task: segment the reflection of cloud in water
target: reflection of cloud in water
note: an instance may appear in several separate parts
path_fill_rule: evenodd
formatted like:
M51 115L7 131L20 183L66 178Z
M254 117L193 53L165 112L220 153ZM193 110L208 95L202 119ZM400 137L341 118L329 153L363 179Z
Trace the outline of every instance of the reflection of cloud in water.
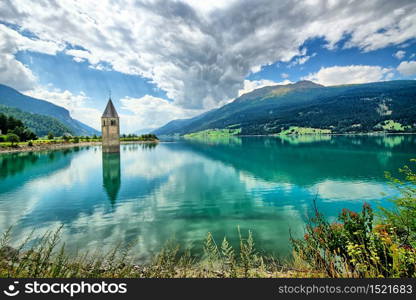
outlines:
M130 151L122 153L123 164L124 164L123 174L129 177L139 176L145 178L151 178L163 176L171 172L180 166L187 164L192 162L192 158L189 157L190 153L185 152L173 151L165 145L159 145L156 151Z
M76 156L76 159L72 159L69 166L49 174L45 176L26 181L22 186L10 193L6 194L0 194L0 197L6 200L1 201L0 218L0 224L1 228L7 228L12 225L16 224L23 218L30 215L35 208L54 187L59 187L65 189L73 189L76 185L87 182L89 178L90 170L97 168L100 164L100 152L85 151ZM7 201L7 199L15 199L12 201Z
M375 182L349 181L340 181L326 180L317 184L316 184L310 188L311 193L318 193L318 196L325 201L346 201L351 200L355 201L360 200L376 200L381 198L383 194L391 193L391 189L384 184Z
M239 180L244 183L247 191L265 190L265 191L269 190L271 191L276 189L277 188L289 192L293 189L293 185L287 182L282 182L268 181L258 178L255 177L246 172L240 170L239 175Z
M355 146L348 137L332 137L328 143L305 144L293 145L281 142L274 137L264 138L239 138L243 146L202 144L185 142L160 144L155 149L145 149L131 145L123 146L120 159L121 167L121 186L114 206L110 205L102 186L101 151L82 150L56 172L42 173L32 178L22 176L23 180L9 193L0 191L0 225L5 228L17 221L20 239L27 235L35 225L45 231L64 222L63 239L71 249L99 248L112 247L119 242L124 243L137 239L139 244L133 251L139 258L148 258L149 254L160 249L167 240L174 236L181 244L199 247L207 231L211 231L219 242L225 234L237 244L237 229L238 224L244 232L249 229L253 230L258 246L268 251L284 252L288 250L288 236L289 228L297 235L302 234L304 221L313 198L318 191L318 201L327 202L323 207L328 216L336 215L342 207L354 206L354 201L379 199L381 191L390 194L383 181L382 172L401 165L403 156L388 148L381 149L374 139L363 137L363 145ZM393 155L386 166L381 166L379 152L386 158L386 150Z
M288 240L289 227L295 232L301 232L303 224L301 206L288 205L270 206L262 200L262 195L256 191L262 189L270 189L279 184L256 179L247 174L243 174L219 161L212 161L203 156L161 147L160 155L167 155L170 159L162 164L160 159L153 163L152 152L140 153L142 152L122 153L123 164L127 167L122 168L124 182L133 181L140 177L168 177L165 181L149 193L138 198L131 194L131 198L125 198L115 204L113 209L109 210L103 205L99 204L92 207L92 211L80 211L69 219L62 233L62 239L70 250L83 249L109 249L119 243L126 243L136 239L138 243L132 252L140 259L148 259L149 255L160 249L166 241L173 236L184 245L200 247L207 232L211 231L219 241L225 234L237 246L237 226L239 225L244 233L248 228L254 231L259 247L284 254L288 249L288 243L276 244L276 237ZM48 176L37 181L41 184L39 192L47 188L48 182L55 184L59 179L67 186L77 186L79 180L89 180L78 173L80 167L88 165L81 155L78 160L73 161L68 169L57 172L54 177ZM59 222L52 219L47 222L40 222L38 228L39 233L58 226ZM20 229L19 236L21 241L32 229L27 226ZM93 165L99 170L100 153L98 153L97 166ZM288 185L279 185L283 188L288 188ZM68 172L75 172L71 176ZM143 163L132 164L138 161ZM36 200L32 206L36 206Z

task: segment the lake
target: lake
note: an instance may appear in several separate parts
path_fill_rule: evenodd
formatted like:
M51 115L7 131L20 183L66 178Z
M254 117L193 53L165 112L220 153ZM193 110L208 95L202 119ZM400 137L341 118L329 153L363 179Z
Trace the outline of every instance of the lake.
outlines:
M56 228L63 224L62 239L69 251L105 249L135 241L133 253L138 261L146 261L171 238L200 253L203 239L209 230L219 243L225 235L236 245L239 226L243 235L249 230L253 231L257 247L270 254L285 255L289 253L289 229L295 237L303 235L304 222L311 213L314 198L321 211L334 221L342 208L360 210L364 201L374 206L390 206L388 198L397 193L384 179L384 171L395 171L416 156L416 135L389 135L385 136L330 136L234 137L211 140L183 140L150 144L122 144L120 154L102 154L101 147L82 147L46 152L0 154L0 231L13 225L13 243L21 242L34 228L38 234Z

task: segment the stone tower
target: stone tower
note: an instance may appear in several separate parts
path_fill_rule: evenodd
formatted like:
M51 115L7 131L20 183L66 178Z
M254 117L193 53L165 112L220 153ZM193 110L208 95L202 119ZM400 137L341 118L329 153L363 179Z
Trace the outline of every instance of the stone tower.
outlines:
M119 118L111 99L110 98L101 119L102 131L102 146L103 152L119 152L120 148L120 141L119 134L120 136Z

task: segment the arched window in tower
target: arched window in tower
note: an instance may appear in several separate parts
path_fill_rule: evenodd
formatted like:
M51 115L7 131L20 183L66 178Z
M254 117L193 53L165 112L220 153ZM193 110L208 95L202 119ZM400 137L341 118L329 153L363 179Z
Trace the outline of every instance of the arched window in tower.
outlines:
M116 124L116 120L111 120L110 123L111 126L115 126Z

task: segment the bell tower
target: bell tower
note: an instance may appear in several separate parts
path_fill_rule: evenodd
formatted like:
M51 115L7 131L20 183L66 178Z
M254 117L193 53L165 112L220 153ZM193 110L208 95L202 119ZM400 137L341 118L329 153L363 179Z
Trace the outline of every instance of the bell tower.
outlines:
M101 118L102 138L102 146L103 152L120 152L120 137L119 117L114 106L110 96L104 112Z

